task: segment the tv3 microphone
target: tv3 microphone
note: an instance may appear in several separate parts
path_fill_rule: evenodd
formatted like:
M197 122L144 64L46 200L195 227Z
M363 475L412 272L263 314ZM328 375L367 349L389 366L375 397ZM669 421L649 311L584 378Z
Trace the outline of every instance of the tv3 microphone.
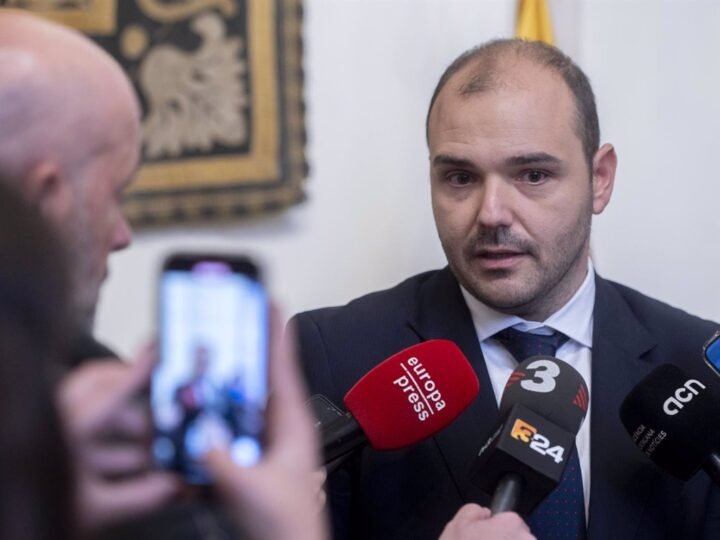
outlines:
M468 407L479 393L479 381L469 362L459 348L450 340L431 340L404 349L385 360L362 377L345 395L344 402L347 412L343 413L325 398L317 395L309 400L319 420L325 465L346 455L367 443L376 450L395 450L413 445L435 434L448 425Z
M682 480L687 480L702 467L716 484L720 485L720 422L717 417L720 412L720 397L710 388L708 383L689 376L679 367L667 363L656 368L648 375L630 392L621 405L619 417L637 447L665 471Z
M516 511L525 515L531 513L560 482L567 460L575 445L575 437L587 413L589 402L588 388L581 375L566 362L550 356L533 356L520 363L508 379L499 407L501 420L479 451L470 476L476 485L493 499L490 506L493 514L506 511Z

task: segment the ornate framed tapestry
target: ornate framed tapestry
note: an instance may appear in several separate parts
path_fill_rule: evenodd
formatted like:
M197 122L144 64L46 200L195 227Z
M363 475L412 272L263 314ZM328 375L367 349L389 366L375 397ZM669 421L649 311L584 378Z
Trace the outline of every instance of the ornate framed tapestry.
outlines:
M302 82L301 0L0 0L0 5L28 9L81 30L94 39L122 64L137 88L143 107L143 166L127 197L126 210L133 224L159 224L186 221L220 221L239 216L279 210L303 200L303 182L307 173Z

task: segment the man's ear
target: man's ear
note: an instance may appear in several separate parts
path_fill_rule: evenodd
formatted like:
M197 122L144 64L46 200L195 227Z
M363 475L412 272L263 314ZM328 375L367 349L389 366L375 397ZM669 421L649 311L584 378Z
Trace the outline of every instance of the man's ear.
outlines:
M609 202L613 191L615 176L617 165L617 158L614 147L609 144L604 144L598 149L593 158L592 179L593 201L593 214L600 214L605 208Z
M44 161L35 165L29 172L22 183L23 196L34 206L38 208L45 217L51 220L63 220L72 206L72 190L59 165L51 161Z

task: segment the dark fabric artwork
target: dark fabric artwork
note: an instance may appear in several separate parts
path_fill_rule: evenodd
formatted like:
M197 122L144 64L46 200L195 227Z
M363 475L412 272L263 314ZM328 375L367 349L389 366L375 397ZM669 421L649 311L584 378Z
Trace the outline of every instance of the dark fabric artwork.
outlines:
M307 172L304 149L305 139L302 79L301 0L0 0L0 5L31 10L76 28L90 36L121 63L137 88L143 107L143 163L137 179L127 194L126 211L134 225L168 224L182 222L219 222L280 210L304 200L303 185Z

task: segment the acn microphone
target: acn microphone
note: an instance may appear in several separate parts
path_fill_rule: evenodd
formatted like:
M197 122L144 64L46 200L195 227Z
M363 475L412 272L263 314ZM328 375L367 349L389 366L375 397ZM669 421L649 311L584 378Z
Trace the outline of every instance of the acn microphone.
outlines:
M480 450L471 472L472 481L493 499L490 506L493 514L506 511L516 511L525 515L530 514L559 483L571 452L574 448L576 435L586 415L589 404L589 394L587 386L581 375L566 362L550 356L533 356L519 364L509 378L500 403L501 420Z
M679 367L668 363L656 368L631 391L620 406L620 418L636 446L666 472L682 480L687 480L702 468L720 486L720 423L717 418L720 413L720 400L707 383L689 376Z
M338 413L325 397L313 396L310 401L316 412L323 411L319 416L324 460L326 464L348 454L366 443L376 450L394 450L413 445L439 432L461 414L478 395L479 381L467 359L453 342L446 340L431 340L404 349L385 360L362 377L345 395L344 402L347 412Z

